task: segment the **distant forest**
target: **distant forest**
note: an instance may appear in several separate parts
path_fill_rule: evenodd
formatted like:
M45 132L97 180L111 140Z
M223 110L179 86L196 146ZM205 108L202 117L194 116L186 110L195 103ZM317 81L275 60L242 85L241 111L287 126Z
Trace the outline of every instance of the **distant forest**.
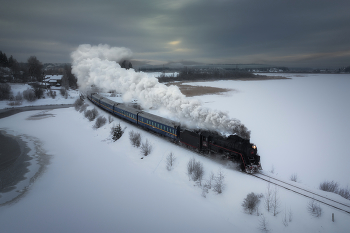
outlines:
M185 68L175 77L167 77L163 75L163 74L158 77L159 82L185 81L204 80L229 80L245 78L253 78L251 79L257 78L257 76L250 72L240 71L232 71L216 69L191 69Z

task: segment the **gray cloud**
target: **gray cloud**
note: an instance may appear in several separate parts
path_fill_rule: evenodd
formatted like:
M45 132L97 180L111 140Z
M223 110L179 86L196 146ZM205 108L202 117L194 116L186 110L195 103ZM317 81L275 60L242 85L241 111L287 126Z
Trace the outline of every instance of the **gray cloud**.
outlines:
M70 62L70 53L80 44L86 43L95 44L106 43L112 46L122 46L130 48L134 53L134 59L142 59L164 61L175 61L188 60L213 63L261 63L290 66L333 67L348 66L350 59L350 16L348 12L350 2L341 0L329 1L295 0L291 1L231 0L183 0L175 1L165 0L93 1L89 0L85 1L25 1L13 0L2 4L0 11L0 50L22 61L33 55L43 62Z

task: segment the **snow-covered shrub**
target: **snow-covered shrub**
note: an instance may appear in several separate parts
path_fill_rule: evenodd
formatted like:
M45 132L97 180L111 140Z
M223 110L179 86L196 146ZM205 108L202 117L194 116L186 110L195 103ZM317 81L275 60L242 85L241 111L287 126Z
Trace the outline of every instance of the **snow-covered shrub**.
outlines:
M36 100L36 98L35 93L33 89L28 88L27 90L23 91L23 98L26 100L31 102Z
M290 178L291 181L298 182L298 177L296 173L295 173L291 175Z
M85 111L89 105L89 104L84 103L80 108L79 112L81 112L79 113L85 112Z
M257 228L263 232L267 233L270 232L269 226L267 221L265 217L263 216L265 215L261 215L259 222L259 227Z
M321 183L319 188L324 191L336 193L341 196L347 199L350 199L350 190L347 186L347 188L339 188L339 184L337 182L333 181L325 181Z
M11 86L9 84L5 83L0 83L0 100L5 100L10 98L11 92Z
M16 101L11 101L7 103L7 105L12 106L18 106L22 104L22 101L20 101L14 100Z
M107 119L103 116L99 116L99 118L98 116L93 127L94 128L96 129L101 127L106 124Z
M187 165L187 170L189 178L193 180L193 181L197 181L199 184L200 186L204 175L204 169L202 164L200 161L196 161L195 158L191 158L193 159L190 159Z
M123 134L125 129L123 130L120 125L120 123L117 125L113 125L111 129L111 132L112 140L115 141L122 137Z
M96 108L95 107L91 110L86 110L84 114L84 115L89 121L93 121L98 115L98 112Z
M213 188L212 187L212 183L215 179L215 176L213 172L211 172L209 176L209 178L207 181L206 179L202 187L202 196L205 197L206 197L206 194L209 193L209 189Z
M338 190L338 194L343 197L350 200L350 190L347 186L347 188L341 188Z
M193 171L194 171L194 168L196 161L193 157L192 159L190 159L187 165L187 173L189 177L189 179L191 179Z
M174 165L174 161L175 163L176 158L173 154L172 151L166 158L166 167L168 171L171 171Z
M201 187L201 183L204 175L204 171L203 164L199 161L198 160L195 164L194 169L192 175L192 177L193 181L197 181Z
M337 193L339 186L339 184L337 182L333 181L325 181L320 184L319 188L324 191Z
M81 107L84 103L84 101L80 98L78 98L74 103L75 110L78 111L79 111Z
M132 145L133 146L139 148L141 144L141 134L138 132L134 132L133 130L129 132L129 138Z
M16 96L15 95L15 100L18 101L22 101L23 99L23 94L22 96L21 92L18 92Z
M253 192L247 195L247 196L244 200L242 204L242 206L246 212L247 211L250 214L252 214L257 208L260 201L259 196L260 195L257 195Z
M146 141L147 142L142 143L141 146L141 153L144 157L145 156L149 155L152 151L152 146L149 142L147 138Z
M308 204L307 208L309 213L313 216L316 217L320 217L322 213L322 210L319 204L313 199L309 201Z

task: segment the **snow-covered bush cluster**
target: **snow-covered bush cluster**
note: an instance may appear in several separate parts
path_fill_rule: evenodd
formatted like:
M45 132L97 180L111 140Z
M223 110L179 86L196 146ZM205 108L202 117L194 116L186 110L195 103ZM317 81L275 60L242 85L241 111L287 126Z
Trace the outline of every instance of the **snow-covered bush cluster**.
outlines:
M142 142L141 147L141 153L144 157L145 156L149 155L152 151L153 148L151 143L150 143L147 138L145 142Z
M320 184L319 188L324 191L331 192L335 193L345 198L350 200L350 191L349 187L344 188L340 188L338 182L332 181L325 181Z
M99 116L99 118L98 116L93 127L96 129L100 128L101 127L106 124L107 119L103 116Z
M136 132L132 130L129 133L129 138L132 145L133 146L139 148L141 144L141 134L138 132Z
M242 206L247 213L251 214L256 211L260 202L260 196L254 193L254 192L250 192L244 200L242 204Z

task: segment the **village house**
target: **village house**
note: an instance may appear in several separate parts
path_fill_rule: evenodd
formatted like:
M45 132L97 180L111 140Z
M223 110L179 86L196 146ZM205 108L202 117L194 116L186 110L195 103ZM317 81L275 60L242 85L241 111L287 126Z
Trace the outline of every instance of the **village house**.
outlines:
M57 87L61 87L63 75L45 75L43 82L43 86L47 87L45 88Z

